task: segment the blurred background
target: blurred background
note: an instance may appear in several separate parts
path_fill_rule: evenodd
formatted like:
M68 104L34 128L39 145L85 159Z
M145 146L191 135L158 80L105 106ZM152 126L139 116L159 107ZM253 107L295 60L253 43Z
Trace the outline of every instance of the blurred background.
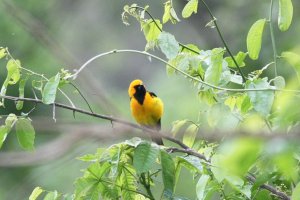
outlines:
M11 54L22 62L22 66L51 78L62 68L72 71L78 68L90 58L98 54L115 49L131 49L144 50L146 42L143 34L140 30L140 26L134 18L129 19L131 26L126 26L122 23L121 16L124 5L136 3L141 6L150 5L150 13L157 18L162 18L163 12L163 1L109 1L91 0L87 1L71 0L57 0L47 1L29 0L25 1L9 0L0 0L0 46L9 48ZM88 165L75 158L88 153L94 153L96 150L138 135L138 133L128 132L127 128L99 119L77 114L75 120L71 111L56 108L56 123L52 118L52 107L38 105L36 109L31 115L36 132L36 150L32 152L25 152L20 149L14 132L9 135L0 152L0 200L12 200L27 199L34 187L40 186L48 190L58 189L63 193L72 193L75 178L81 176L80 170ZM129 99L127 93L127 88L132 79L141 78L149 90L155 92L165 103L165 112L162 122L163 130L170 130L173 120L186 119L197 121L202 102L198 99L196 89L183 77L175 75L167 76L164 64L141 55L129 54L113 54L94 61L81 73L74 83L80 90L89 102L94 112L122 118L133 122L129 108ZM211 0L207 2L217 19L221 30L231 50L235 55L239 50L246 51L246 38L249 28L257 19L268 18L269 2L256 0L250 1L243 0L237 1L225 0L221 2L217 0ZM210 49L223 46L215 30L204 26L211 20L205 8L199 3L198 13L187 20L183 20L175 26L169 23L164 25L164 30L174 34L177 40L185 44L192 43L197 45L201 49ZM300 22L295 20L290 29L284 33L279 32L277 26L274 26L278 52L295 49L300 47ZM254 67L248 71L261 68L272 60L271 43L267 27L261 54L260 60L249 64ZM62 88L71 98L78 108L89 109L80 96L70 85ZM294 72L291 67L279 60L279 73L285 77L292 76ZM181 195L194 199L186 184L191 184L192 177L188 177L185 187L178 187L176 191ZM16 111L14 103L7 101L5 110L0 107L0 114L5 115L11 112L20 113ZM175 9L180 19L182 9L187 1L174 1ZM0 62L0 85L6 77L4 58ZM300 1L294 1L294 19L298 19L300 15ZM24 97L34 97L29 84ZM29 103L24 107L23 112L27 112L35 106ZM18 88L8 90L8 95L17 95ZM58 101L67 104L67 100L59 93ZM277 4L274 8L274 19L277 12ZM271 76L273 70L264 72ZM115 132L123 132L122 136Z

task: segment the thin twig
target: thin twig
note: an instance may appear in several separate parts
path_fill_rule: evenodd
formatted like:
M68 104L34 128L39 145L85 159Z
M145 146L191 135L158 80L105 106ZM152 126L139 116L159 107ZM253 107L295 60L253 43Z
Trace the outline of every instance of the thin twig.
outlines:
M204 5L208 12L210 16L212 21L213 21L215 27L222 42L226 49L236 66L238 70L242 77L244 83L245 81L246 83L246 78L237 62L230 50L218 26L217 21L217 20L212 13L209 7L204 0L201 0L201 1Z
M286 200L290 200L290 197L289 197L284 193L280 191L279 191L273 187L269 185L265 184L262 184L260 187L260 188L265 189L269 191L273 194L280 198L281 199ZM255 177L251 175L247 175L246 177L250 182L254 184L256 180L256 178Z
M51 104L53 105L53 117L52 117L54 121L55 123L56 121L56 113L55 108L56 110L55 104Z
M172 153L176 152L185 153L189 155L192 155L201 159L202 160L207 161L205 162L210 162L204 155L197 152L192 149L188 148L190 149L180 149L175 147L171 147L167 149L167 152Z
M145 173L142 173L140 179L141 184L143 185L147 193L151 200L155 200L154 196L153 195L151 190L150 183L149 184L146 180ZM149 174L148 175L149 177Z
M271 0L270 7L269 20L269 24L271 39L273 51L274 68L275 70L275 76L277 76L277 54L276 45L274 33L273 29L272 20L273 4L273 0Z
M76 85L74 83L70 82L68 83L71 84L76 90L80 95L88 106L89 110L93 113L94 113L88 101L87 100Z
M130 53L141 54L155 59L160 61L174 69L174 70L191 79L207 86L214 89L219 90L231 92L240 92L261 91L276 91L285 92L300 93L300 90L292 90L273 88L275 87L269 88L262 88L256 89L258 88L248 89L240 89L226 88L213 85L195 77L194 77L180 69L179 69L165 60L157 56L144 51L135 50L129 49L116 49L110 51L99 54L91 58L80 67L75 73L68 77L66 78L74 79L72 80L76 79L79 73L92 62L97 59L102 57L105 56L116 53Z

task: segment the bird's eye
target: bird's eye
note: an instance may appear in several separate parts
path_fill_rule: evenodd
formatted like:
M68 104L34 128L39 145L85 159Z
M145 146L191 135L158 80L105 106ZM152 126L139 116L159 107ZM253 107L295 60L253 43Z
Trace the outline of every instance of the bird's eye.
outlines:
M140 90L142 89L142 85L138 85L137 89Z
M142 90L143 86L141 85L139 85L136 87L137 91L138 91Z

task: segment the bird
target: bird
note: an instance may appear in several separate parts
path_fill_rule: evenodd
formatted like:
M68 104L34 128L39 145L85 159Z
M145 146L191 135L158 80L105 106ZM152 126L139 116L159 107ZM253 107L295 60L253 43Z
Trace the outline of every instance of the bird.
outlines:
M138 79L134 79L130 84L128 89L128 93L130 100L130 105L131 113L133 117L137 123L144 127L150 128L154 130L161 131L161 119L164 110L164 106L162 101L155 93L147 91L144 85L142 80ZM162 137L155 136L152 134L150 134L152 141L159 145L163 145Z

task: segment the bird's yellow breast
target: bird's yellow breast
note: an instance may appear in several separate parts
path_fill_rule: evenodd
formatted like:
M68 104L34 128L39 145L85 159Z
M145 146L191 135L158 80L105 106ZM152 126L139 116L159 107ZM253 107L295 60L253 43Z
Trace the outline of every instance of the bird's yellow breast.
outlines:
M163 113L163 105L162 101L158 97L152 96L151 96L149 92L147 92L144 99L143 104L140 104L133 96L130 101L130 105L132 114L135 119L139 124L147 126L156 126L159 120L160 120Z

